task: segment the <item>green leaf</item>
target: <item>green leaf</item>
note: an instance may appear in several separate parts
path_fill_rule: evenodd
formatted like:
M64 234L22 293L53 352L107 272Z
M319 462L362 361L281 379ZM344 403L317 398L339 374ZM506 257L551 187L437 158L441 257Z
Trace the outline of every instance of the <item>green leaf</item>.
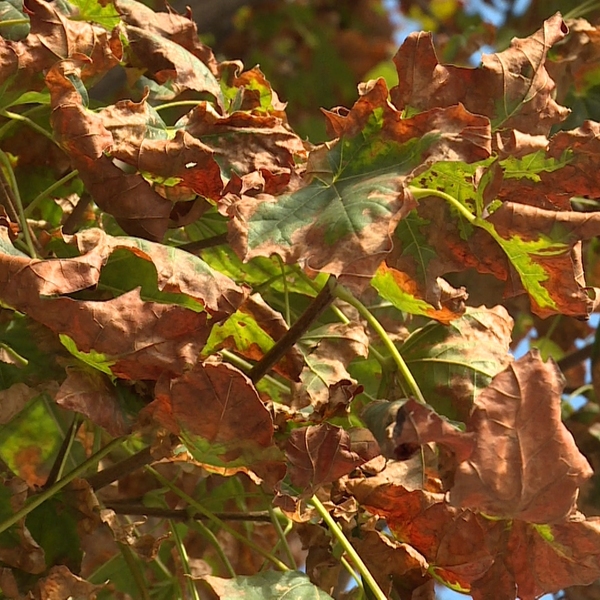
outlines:
M17 41L26 38L30 30L30 18L24 11L24 5L22 0L0 0L0 36L6 40Z
M480 391L489 385L491 379L508 365L510 358L508 353L513 322L504 307L498 306L493 309L481 308L468 308L464 316L446 325L431 323L411 334L400 348L401 353L421 390L426 401L439 413L453 420L464 421L469 417L473 399Z
M235 348L242 354L246 356L252 357L255 352L253 352L253 346L258 346L263 355L275 344L273 338L264 331L258 324L253 316L238 310L233 314L222 324L216 324L212 327L211 332L202 353L204 357L213 354L225 346L226 340L231 340Z
M80 570L83 553L81 546L81 539L79 534L77 516L83 514L74 506L69 506L73 501L74 492L62 492L46 501L31 512L27 517L25 523L32 536L44 550L46 563L49 566L58 564L67 565L74 573Z
M227 579L211 576L202 577L218 598L224 600L286 600L322 600L331 599L329 595L310 582L308 576L297 571L279 572L270 571L251 576L239 576L232 579Z
M60 421L57 417L57 410L48 394L42 394L29 401L25 407L8 423L0 427L0 457L9 467L16 474L27 481L31 485L42 485L45 481L64 436Z
M184 294L162 291L157 288L157 269L153 262L137 256L134 251L126 248L118 248L113 251L101 272L98 289L108 291L115 297L119 296L140 286L140 294L143 300L183 306L200 313L205 309L200 302ZM185 257L199 269L206 271L210 268L196 257L173 249L170 256L174 259L181 254L182 258ZM143 251L145 244L144 240L134 240Z
M83 352L78 349L74 340L65 334L59 334L59 338L61 342L70 353L87 365L109 376L114 383L115 377L110 367L116 363L116 360L108 357L104 354L91 349L90 352Z
M108 30L112 30L120 21L120 16L115 7L113 2L107 2L102 4L97 0L69 0L72 5L78 8L76 20L85 21L96 23Z

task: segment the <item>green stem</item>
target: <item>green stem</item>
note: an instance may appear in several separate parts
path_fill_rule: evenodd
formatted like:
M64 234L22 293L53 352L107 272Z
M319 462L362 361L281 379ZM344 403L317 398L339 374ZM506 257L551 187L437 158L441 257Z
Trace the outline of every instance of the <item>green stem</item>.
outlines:
M220 543L212 531L200 521L194 519L190 524L191 528L196 530L211 543L224 566L228 574L231 578L235 578L237 575L231 563L222 548Z
M191 576L191 571L189 563L189 557L187 551L175 524L173 521L169 521L169 523L175 544L181 561L183 573L189 577L185 578L187 581L190 594L193 600L200 600L196 586Z
M176 107L191 106L197 106L203 102L201 101L196 101L191 100L187 101L179 101L167 103L154 107L155 110L158 111Z
M228 525L209 510L193 498L181 490L175 485L152 467L146 466L146 470L152 474L161 484L168 488L181 498L187 502L190 506L226 531L231 535L257 552L262 556L271 562L281 571L290 571L289 567L276 557Z
M379 322L366 307L347 290L343 286L339 285L333 291L335 296L353 306L375 331L389 352L395 363L408 385L413 396L420 402L424 404L426 403L423 395L415 379L403 358L383 327Z
M139 560L129 546L121 542L116 542L131 574L139 591L141 600L150 600L148 589L148 584L140 567Z
M33 212L37 207L39 203L51 194L57 189L78 175L78 171L74 170L55 182L36 196L28 206L24 209L24 213L26 217L30 217Z
M0 160L1 166L5 169L16 205L16 207L19 217L20 225L24 235L26 244L31 258L35 258L37 255L30 232L28 223L25 214L16 179L12 166L8 157L4 151L0 150Z
M127 437L121 437L112 440L112 441L89 458L53 485L39 494L30 498L20 509L11 516L0 523L0 533L6 530L23 518L44 502L52 497L74 480L82 475L115 449L124 443Z
M285 308L285 319L288 326L289 327L291 323L291 314L289 298L289 294L287 278L286 276L284 263L281 257L277 253L276 257L279 263L281 271L281 277L284 290Z
M435 196L444 199L450 204L467 220L471 223L476 222L476 217L454 197L442 191L434 189L424 189L411 186L408 188L416 200L426 197Z
M296 562L290 547L285 533L282 528L277 514L269 502L268 509L271 517L271 521L276 531L280 541L285 551L287 558L292 569L297 569Z
M4 117L12 120L21 122L27 125L34 130L47 138L54 144L58 145L56 140L51 133L27 117L21 114L6 110L0 111L0 115Z
M371 591L375 600L387 600L386 596L381 589L364 563L339 526L318 498L314 494L309 501L316 509L330 530L332 534L341 545L350 558Z

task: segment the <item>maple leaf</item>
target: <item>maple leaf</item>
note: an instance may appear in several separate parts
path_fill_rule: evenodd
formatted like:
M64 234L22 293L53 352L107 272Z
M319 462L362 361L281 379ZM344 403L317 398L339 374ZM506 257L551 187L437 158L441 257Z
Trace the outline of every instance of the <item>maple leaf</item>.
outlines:
M75 237L85 255L73 259L33 260L20 256L0 254L0 279L4 284L0 293L2 300L58 333L68 335L82 352L96 351L113 360L110 369L114 375L134 379L155 379L165 370L179 374L189 365L194 364L211 330L203 306L218 318L232 313L245 297L243 290L225 276L214 271L200 259L182 251L131 238L112 238L98 230L90 230ZM151 267L150 280L141 280L141 289L134 284L131 290L123 287L118 270L111 273L110 262L102 269L108 258L122 250ZM64 296L101 284L112 290L121 288L122 294L110 301L77 300ZM145 290L159 302L142 300L141 292Z
M312 269L345 276L344 282L359 289L364 287L384 257L391 249L391 235L397 224L415 205L405 186L414 170L425 163L443 159L458 159L477 160L488 157L490 152L489 125L487 118L473 116L460 106L438 109L406 119L387 101L387 89L383 80L377 80L361 90L362 95L347 115L328 114L330 130L340 138L312 150L308 160L306 181L300 188L274 198L266 194L255 197L242 196L228 212L233 218L231 225L231 238L238 253L246 259L259 255L280 254L287 263L300 260Z
M273 442L273 422L251 381L237 369L225 363L207 362L199 363L182 375L174 378L165 375L157 381L154 401L144 410L170 431L181 436L194 458L208 468L224 468L230 474L238 470L252 469L260 477L272 485L284 476L285 467L280 454Z
M88 56L91 60L83 70L82 78L90 80L99 77L118 64L122 57L122 45L116 34L110 36L106 30L90 23L71 20L55 4L42 0L32 0L27 6L30 19L30 33L24 40L13 42L0 37L0 80L9 84L19 96L22 89L38 90L43 88L43 72L53 66L59 58L66 58L78 53Z
M228 115L219 115L209 103L201 102L191 111L177 122L177 127L183 128L188 133L201 140L210 147L221 167L225 176L229 178L236 174L240 176L257 171L266 171L274 175L288 174L286 185L297 163L306 159L306 151L302 140L285 125L283 119L279 115L259 114L238 110ZM240 81L241 76L236 79L236 85L248 85L245 79ZM237 88L246 91L246 87Z
M82 97L73 83L79 78L81 72L80 61L65 60L55 64L46 75L46 82L52 97L52 124L56 137L78 171L81 179L99 207L113 215L126 232L155 240L161 240L167 228L172 205L153 190L140 174L125 174L105 153L110 147L114 139L103 125L101 118L84 108Z
M452 419L467 421L471 412L474 400L480 392L488 386L492 378L510 363L509 348L513 323L504 306L497 306L491 309L483 307L469 308L461 318L453 320L449 326L431 323L411 334L399 349L417 382L426 400L440 413Z
M372 436L367 441L352 445L349 433L342 429L326 423L293 430L288 439L286 447L286 453L289 464L289 473L292 484L300 489L303 495L311 495L317 487L336 480L379 454L379 448Z
M206 65L212 74L216 76L218 71L217 62L211 49L200 41L196 24L191 15L191 10L187 6L187 14L183 16L176 13L169 7L168 12L156 12L142 3L135 0L116 0L114 4L123 21L129 25L144 29L167 39L184 48Z
M143 72L149 76L144 75L142 79L149 88L152 99L171 100L186 90L191 90L211 95L218 106L222 106L224 102L223 96L218 82L210 68L193 54L182 46L156 32L157 28L151 29L129 25L125 25L124 32L128 43L125 47L124 56L128 67L138 68L143 65Z
M482 65L476 69L439 64L432 41L432 34L423 32L410 34L394 58L400 83L390 91L392 101L400 110L425 111L435 107L446 107L462 103L469 112L488 116L494 128L513 128L525 133L536 134L548 134L552 125L561 122L568 114L568 109L557 104L552 95L555 86L545 67L548 50L565 36L568 30L559 13L545 21L543 27L528 38L512 40L510 47L503 52L482 56Z

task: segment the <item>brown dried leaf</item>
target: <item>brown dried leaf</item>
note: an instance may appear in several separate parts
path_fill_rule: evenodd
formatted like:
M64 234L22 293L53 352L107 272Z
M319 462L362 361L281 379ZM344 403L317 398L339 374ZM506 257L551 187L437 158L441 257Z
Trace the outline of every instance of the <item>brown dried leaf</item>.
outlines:
M345 324L335 323L318 328L310 333L310 339L299 344L306 363L300 378L317 412L325 413L331 399L332 386L347 385L355 382L346 368L352 360L358 357L364 357L368 356L369 339L362 324L356 323Z
M148 241L123 237L111 237L99 229L87 229L75 236L79 250L84 254L83 259L93 265L105 264L112 253L116 250L122 248L128 249L137 256L151 262L155 266L157 273L157 285L159 291L184 294L201 302L210 313L217 318L233 313L242 303L246 297L247 292L228 277L213 269L192 254L166 246Z
M188 133L201 140L210 147L222 166L225 175L230 177L234 174L241 176L257 171L267 171L274 175L288 174L288 178L295 169L296 160L306 159L306 151L302 140L285 125L283 120L277 116L239 112L224 116L218 115L209 103L201 103L178 122ZM270 186L265 185L267 193L275 193Z
M241 197L226 210L233 219L230 224L230 240L237 253L247 259L260 255L279 254L288 264L300 260L312 269L342 276L342 282L356 290L362 290L392 247L392 234L398 223L415 205L414 199L405 186L415 172L428 164L443 160L459 160L474 161L488 157L491 149L488 119L469 113L461 106L438 109L406 118L389 103L387 88L382 78L363 87L361 96L349 112L327 112L331 132L341 138L317 147L309 156L305 178L302 182L294 181L289 190L276 198L266 193L253 196L240 192Z
M112 385L102 373L91 369L85 370L74 367L67 367L67 378L62 383L56 395L55 400L59 405L66 409L79 412L104 429L114 437L118 437L131 432L131 425L119 405L119 400L116 388Z
M511 519L515 518L534 523L552 523L566 518L574 509L579 487L593 473L587 461L579 451L571 435L561 421L560 395L563 383L559 369L553 361L544 363L535 349L494 378L490 386L475 399L475 409L468 424L468 431L475 434L476 446L470 458L459 465L455 477L455 484L450 493L450 502L456 506L468 507L496 517Z
M167 5L168 12L156 12L142 3L134 0L116 0L114 4L124 22L130 25L145 29L168 39L183 47L207 65L213 74L217 75L217 62L211 49L200 41L196 24L192 18L191 9L186 6L187 12L185 16L175 13L169 5Z
M223 96L218 82L210 68L189 51L176 42L164 37L154 28L147 29L144 24L140 27L130 25L126 25L124 32L128 41L126 48L126 53L128 64L136 69L142 67L145 74L151 76L158 84L162 85L162 99L173 99L186 90L210 94L220 107L223 103Z
M248 467L272 484L283 476L284 466L279 452L273 443L273 423L271 417L250 380L242 373L229 364L207 361L196 365L179 377L171 378L164 376L158 380L155 391L155 400L145 409L156 421L175 434L183 434L187 447L196 460L206 465L239 467L239 471Z
M58 389L58 382L54 381L48 381L34 386L29 386L21 382L15 383L6 389L0 390L0 404L1 408L0 415L0 425L8 423L20 412L30 400L41 394L48 394L53 398Z
M494 128L510 128L534 135L548 135L551 127L565 119L569 111L556 103L552 96L555 85L545 67L548 50L565 36L568 30L559 13L544 22L543 28L525 39L513 39L509 48L503 52L482 56L482 66L476 69L439 64L430 33L414 33L409 36L394 58L400 82L391 92L392 101L401 110L408 108L423 111L436 107L446 107L462 103L471 113L489 116Z
M369 441L358 444L352 444L349 432L328 423L324 423L319 425L296 429L291 432L286 445L286 454L290 465L289 472L292 484L300 489L302 495L312 495L317 487L332 482L380 454L378 445L369 433Z
M0 37L0 81L7 81L12 74L18 76L13 84L16 89L41 89L43 85L43 72L52 67L60 58L68 58L78 53L88 56L92 60L84 67L81 77L86 80L101 75L118 64L122 56L122 45L115 31L111 35L103 28L84 21L77 21L67 18L54 3L37 0L28 0L27 6L31 27L29 35L24 40L17 42L8 41Z
M68 600L71 598L85 598L90 600L94 600L99 592L107 587L106 584L98 585L93 584L73 574L66 566L59 565L51 568L48 575L37 584L38 589L37 593L39 596L40 600Z
M79 78L82 60L66 60L55 63L46 76L46 82L51 94L53 112L51 122L56 138L70 158L73 165L79 172L79 176L100 208L112 214L127 233L154 240L161 240L166 230L172 205L153 190L140 174L125 174L104 152L109 150L113 142L112 134L103 126L101 117L85 109L82 104L82 99L69 77Z
M427 574L428 564L424 557L411 546L394 540L378 531L367 531L362 533L360 538L353 537L351 541L354 546L384 593L389 597L392 589L400 588L405 595L425 584L429 578Z

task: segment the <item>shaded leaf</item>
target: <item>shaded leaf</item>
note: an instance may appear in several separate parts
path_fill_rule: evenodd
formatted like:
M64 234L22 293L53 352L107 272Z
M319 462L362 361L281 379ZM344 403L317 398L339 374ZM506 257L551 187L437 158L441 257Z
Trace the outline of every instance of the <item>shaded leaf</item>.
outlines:
M230 579L226 579L207 575L202 578L210 587L211 591L220 599L235 600L279 600L283 597L289 596L297 600L325 600L332 597L312 584L306 575L297 571L277 572L269 571L249 577L241 576Z
M311 331L300 343L300 348L304 357L306 364L300 378L303 384L303 388L309 395L316 412L325 412L325 406L330 402L330 387L340 384L350 384L355 382L346 368L352 360L358 357L367 357L369 342L368 337L363 326L359 323L341 324L337 323L327 325Z
M103 428L115 438L130 433L138 412L144 405L141 399L133 403L129 397L130 402L128 406L124 397L120 395L118 389L100 373L91 370L74 367L67 367L67 378L61 385L56 395L55 400L59 406L83 414L97 425Z
M352 544L356 549L380 587L389 598L392 589L401 588L405 594L425 584L429 577L425 574L429 565L425 559L412 546L397 541L378 531L366 531L360 539L352 538Z
M53 404L51 397L45 392L30 399L23 409L9 422L0 427L0 456L13 472L32 486L44 484L51 470L54 460L63 440L69 417L60 413Z
M52 126L57 139L79 172L79 176L99 207L112 214L127 233L160 241L166 231L172 204L156 193L140 174L125 174L105 153L113 143L112 134L103 126L101 117L84 109L81 98L70 79L79 77L81 72L80 61L65 60L55 64L45 77L52 99Z
M464 421L468 419L474 399L490 382L493 377L510 363L509 349L513 321L503 306L497 306L492 309L483 307L467 309L462 318L453 320L449 326L431 323L413 333L400 347L400 351L428 403L442 414L452 419Z
M142 28L164 37L183 47L207 65L212 73L216 75L217 71L217 66L215 58L211 49L200 41L196 24L192 18L191 11L188 7L185 17L174 12L171 7L167 7L168 12L156 12L142 3L135 0L116 0L115 5L119 13L127 24Z
M206 465L240 470L251 469L272 483L283 477L281 455L273 443L273 422L251 381L237 369L225 363L203 362L176 378L163 377L156 383L155 399L146 410L159 423L175 434L181 434L189 450L196 460Z
M349 473L353 470L379 454L378 445L372 437L370 443L362 444L357 447L353 447L349 433L342 429L326 423L293 430L288 439L286 447L286 454L290 465L289 470L290 478L293 485L300 489L303 495L311 495L318 486L331 482Z
M211 313L230 314L240 305L245 296L245 291L226 276L208 266L202 259L184 251L140 239L109 236L99 229L89 229L75 236L80 251L94 264L107 262L109 256L119 249L125 249L153 266L151 273L152 284L147 280L137 280L133 275L141 269L137 265L133 274L127 269L114 274L111 281L106 281L112 286L125 286L118 280L129 279L135 285L140 285L147 296L151 293L157 301L177 303L198 310L198 306L176 297L181 294L199 302ZM163 295L153 294L151 289L156 286ZM101 284L105 275L104 269L99 280ZM123 277L126 273L130 274L127 278Z
M141 68L161 86L162 100L171 100L186 90L209 93L220 107L223 103L223 96L218 82L208 66L183 47L155 32L141 27L126 25L125 32L128 42L126 50L127 65L137 68Z

